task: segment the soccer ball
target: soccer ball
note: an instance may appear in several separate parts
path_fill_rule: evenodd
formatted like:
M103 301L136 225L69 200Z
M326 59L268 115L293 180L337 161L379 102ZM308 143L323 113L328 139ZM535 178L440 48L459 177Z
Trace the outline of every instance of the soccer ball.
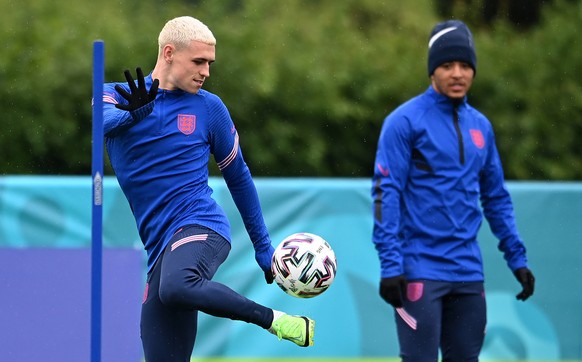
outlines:
M328 242L318 235L307 233L295 233L284 239L275 249L272 261L272 270L275 282L285 293L298 298L311 298L319 295L328 289L334 280L337 269L337 262L335 254Z

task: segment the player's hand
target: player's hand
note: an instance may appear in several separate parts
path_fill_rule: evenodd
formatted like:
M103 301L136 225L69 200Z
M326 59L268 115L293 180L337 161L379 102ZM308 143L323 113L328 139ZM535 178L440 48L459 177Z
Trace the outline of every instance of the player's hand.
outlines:
M387 278L382 278L380 284L380 294L383 299L389 304L396 308L401 308L403 305L403 296L405 295L407 282L404 275L399 275L399 276Z
M115 90L124 98L128 101L128 104L115 104L116 108L128 111L133 113L143 107L151 103L155 100L159 84L158 78L153 81L149 91L147 90L143 73L140 67L136 68L137 80L137 87L134 81L129 70L125 70L124 74L131 92L127 92L124 88L119 85L115 85ZM153 109L153 103L146 115L141 114L141 119L145 118Z
M267 284L272 284L274 280L274 276L271 268L272 262L272 258L274 251L274 247L269 243L260 248L255 248L255 258L258 264L263 271Z
M526 267L515 270L514 274L516 278L522 287L522 291L516 295L516 299L524 301L530 297L534 292L535 282L535 278L532 272L527 268Z

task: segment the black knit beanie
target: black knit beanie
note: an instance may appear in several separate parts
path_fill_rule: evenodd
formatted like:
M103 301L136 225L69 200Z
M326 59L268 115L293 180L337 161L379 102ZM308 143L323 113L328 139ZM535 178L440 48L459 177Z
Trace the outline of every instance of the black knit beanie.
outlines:
M465 62L471 66L476 73L476 67L477 63L476 56L472 34L468 27L462 21L456 20L450 20L437 24L432 30L429 41L428 62L428 73L430 77L436 68L444 63L454 61L460 61Z

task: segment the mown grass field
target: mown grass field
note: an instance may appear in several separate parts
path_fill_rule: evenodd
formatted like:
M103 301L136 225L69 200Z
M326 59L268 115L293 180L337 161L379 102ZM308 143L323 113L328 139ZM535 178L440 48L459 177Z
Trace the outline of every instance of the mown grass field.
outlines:
M399 362L399 358L193 358L190 362ZM536 360L533 359L529 360L481 360L481 362L582 362L582 360Z
M399 362L399 359L391 358L193 358L190 362Z

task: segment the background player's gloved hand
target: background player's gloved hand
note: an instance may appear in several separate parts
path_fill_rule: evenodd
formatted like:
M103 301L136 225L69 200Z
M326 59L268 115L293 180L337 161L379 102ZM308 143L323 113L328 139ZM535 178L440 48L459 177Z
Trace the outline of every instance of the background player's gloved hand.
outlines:
M153 110L156 96L159 84L158 78L153 81L149 91L146 88L144 76L140 67L136 68L137 80L137 87L134 81L129 70L125 70L124 74L131 92L129 94L124 88L119 85L115 85L115 90L124 98L128 101L128 104L115 104L116 108L123 110L129 111L134 121L138 122L149 115Z
M268 284L272 284L274 280L274 276L271 268L272 262L272 257L274 253L274 248L270 242L261 246L255 246L255 258L258 264L264 273L265 279Z
M403 297L406 292L406 287L407 283L404 275L399 275L399 276L387 278L382 278L380 284L380 295L384 300L395 308L399 308L403 306Z
M533 274L529 269L524 267L525 268L520 268L514 271L514 275L523 288L521 292L516 295L516 299L524 301L530 297L534 292L535 282L535 278Z

